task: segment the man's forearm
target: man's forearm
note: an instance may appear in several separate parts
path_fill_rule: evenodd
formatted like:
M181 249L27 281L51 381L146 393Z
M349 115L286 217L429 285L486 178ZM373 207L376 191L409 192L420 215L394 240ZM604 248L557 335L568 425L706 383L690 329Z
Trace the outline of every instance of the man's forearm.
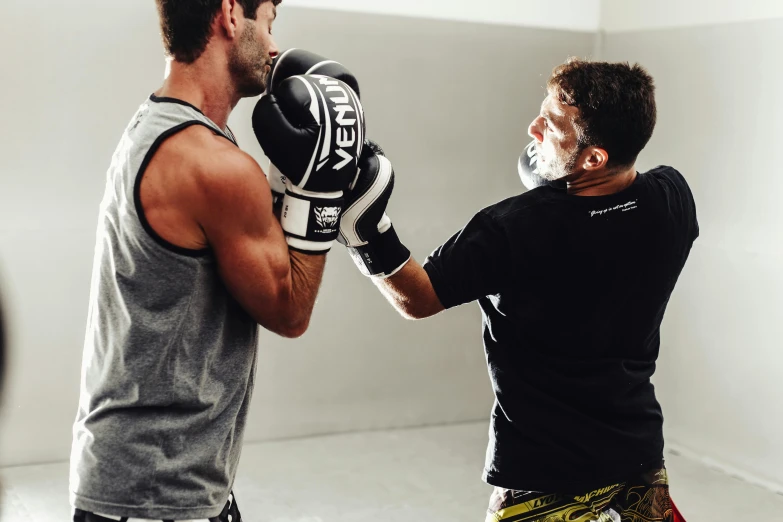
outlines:
M301 331L300 336L307 329L322 280L326 262L326 255L309 255L290 250L289 254L291 263L291 293L289 303L289 315L294 325L295 332Z
M398 272L392 276L384 279L372 278L375 284L386 298L402 316L408 319L422 319L433 316L445 309L437 296L427 273L418 262L412 259Z

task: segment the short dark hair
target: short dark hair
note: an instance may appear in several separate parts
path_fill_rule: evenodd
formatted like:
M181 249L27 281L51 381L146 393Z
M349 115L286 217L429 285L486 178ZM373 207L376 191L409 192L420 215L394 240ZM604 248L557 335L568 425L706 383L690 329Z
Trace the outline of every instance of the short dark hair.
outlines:
M654 80L644 68L638 64L597 62L586 61L576 58L571 58L555 69L547 84L549 93L563 103L579 109L579 116L575 122L580 147L599 146L609 152L609 167L631 166L652 137L657 118Z
M210 35L211 24L221 8L222 0L156 0L160 20L162 37L167 54L177 61L185 63L192 63L205 51ZM270 1L276 6L280 4L282 0L236 0L242 7L246 17L254 20L259 7L265 2Z

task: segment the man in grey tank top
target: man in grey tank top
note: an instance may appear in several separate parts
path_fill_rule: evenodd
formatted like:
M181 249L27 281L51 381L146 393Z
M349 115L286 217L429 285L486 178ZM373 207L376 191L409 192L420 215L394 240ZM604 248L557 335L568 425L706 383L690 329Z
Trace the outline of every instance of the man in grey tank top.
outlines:
M105 193L100 208L77 419L74 425L70 475L70 497L75 522L118 520L208 520L212 522L241 522L241 517L232 492L256 372L258 324L284 337L300 337L307 329L331 243L295 240L285 233L275 213L269 183L256 161L238 148L226 122L239 99L263 94L277 49L271 30L280 0L156 0L171 70L162 87L141 105L123 134L107 174ZM301 248L288 248L295 241Z

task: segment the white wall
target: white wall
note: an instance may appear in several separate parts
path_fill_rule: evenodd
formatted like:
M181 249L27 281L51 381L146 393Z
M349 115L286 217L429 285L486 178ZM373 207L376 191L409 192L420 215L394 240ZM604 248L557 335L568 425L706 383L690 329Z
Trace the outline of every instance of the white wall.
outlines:
M600 0L549 0L545 2L537 0L441 0L285 0L285 5L291 7L304 7L340 10L463 21L478 23L502 24L581 31L595 31L599 29L600 9Z
M0 85L0 103L4 132L0 145L0 271L6 308L10 318L12 352L1 419L0 465L61 460L68 456L76 407L97 214L105 176L115 145L134 110L161 83L164 66L154 2L134 0L81 0L69 2L4 2L0 8L0 66L6 72ZM521 190L516 174L516 159L526 140L525 129L543 97L543 78L569 53L589 53L593 36L586 34L284 7L274 32L282 48L298 46L343 60L361 78L369 132L382 143L395 164L398 177L390 212L400 233L419 260L458 229L480 208ZM262 335L258 375L247 440L282 438L331 432L445 423L489 418L491 392L481 343L480 314L476 306L463 307L426 322L410 323L396 315L338 246L329 258L327 273L309 333L298 341L285 341L270 334ZM242 102L230 122L244 148L261 157L249 124L252 101ZM541 47L532 57L518 53L518 49Z
M0 12L0 44L7 51L0 54L0 68L4 71L0 89L0 111L3 115L3 139L0 143L0 263L5 311L9 317L11 351L3 407L0 464L57 460L68 454L69 425L75 419L92 254L103 177L127 117L161 80L163 68L153 2L113 1L110 9L105 1L94 0L69 3L3 3Z
M608 32L637 31L642 30L673 27L684 27L783 18L783 1L779 0L653 0L602 0L600 28Z
M783 114L774 101L783 88L778 49L783 48L783 21L740 23L742 19L782 17L783 2L732 2L603 0L604 59L637 60L650 68L659 85L660 124L641 166L667 162L681 169L693 185L699 207L702 235L673 298L664 328L657 390L664 405L669 442L772 483L783 483L783 402L780 397L783 362L780 326L783 312L781 183L775 155ZM76 402L97 209L110 156L129 115L161 81L163 67L154 2L83 0L76 2L4 2L0 8L0 43L6 50L0 57L4 77L0 87L0 111L6 131L0 146L0 273L13 346L1 423L0 464L60 460L67 455ZM590 55L593 36L515 27L528 25L590 32L598 27L598 2L580 0L539 3L512 0L458 1L285 0L276 32L281 47L307 47L348 62L363 81L370 129L393 157L400 177L390 212L419 259L461 225L474 210L518 189L512 164L524 138L526 114L537 109L548 70L570 54ZM433 320L413 324L399 320L339 251L332 254L310 334L293 343L265 334L248 439L275 438L354 429L368 429L485 418L490 404L476 308L463 308ZM244 147L260 158L247 122L252 102L242 103L231 122ZM395 71L429 71L430 80L415 89ZM659 30L655 27L725 22L731 25ZM462 118L456 101L443 93L471 102ZM434 17L481 22L473 24L428 20ZM490 82L460 81L483 72ZM465 146L477 127L483 139ZM464 61L450 70L443 57Z
M664 325L659 369L656 381L666 420L667 444L683 447L688 453L783 492L783 252L783 178L780 163L780 141L783 134L783 107L777 101L783 89L783 72L779 66L783 39L783 19L705 27L607 34L604 44L604 59L639 62L649 68L658 85L659 124L653 139L642 157L642 168L664 163L679 168L694 189L702 231L673 297Z

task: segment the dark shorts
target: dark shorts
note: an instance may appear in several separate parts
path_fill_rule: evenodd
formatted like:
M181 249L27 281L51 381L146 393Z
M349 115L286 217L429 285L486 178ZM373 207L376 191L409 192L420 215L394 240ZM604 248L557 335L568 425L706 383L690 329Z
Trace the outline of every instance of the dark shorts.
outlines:
M490 501L486 522L676 522L685 520L675 517L675 511L669 495L668 475L664 467L651 471L633 480L620 484L611 485L578 496L521 491L496 488Z
M114 516L112 515L104 515L86 512L75 508L73 518L73 522L165 522L178 522L170 520L153 520ZM187 522L242 522L242 518L235 499L232 492L222 512L216 517L207 519L193 520Z

